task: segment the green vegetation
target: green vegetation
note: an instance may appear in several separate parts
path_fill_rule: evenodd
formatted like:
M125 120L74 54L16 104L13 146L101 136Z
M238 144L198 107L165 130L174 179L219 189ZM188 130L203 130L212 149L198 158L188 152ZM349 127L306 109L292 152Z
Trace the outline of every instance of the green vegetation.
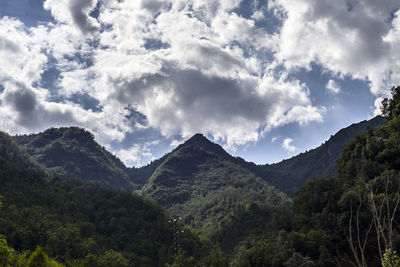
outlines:
M313 179L307 182L301 189L296 192L291 211L283 211L275 213L272 221L259 233L248 236L236 249L237 257L234 261L234 266L379 266L399 266L399 258L397 254L400 248L400 234L398 223L400 216L399 212L400 196L400 107L398 100L400 96L400 87L393 88L393 99L384 101L383 113L388 121L387 125L368 130L365 134L357 137L345 147L338 161L338 174L335 178Z
M196 135L171 153L164 160L154 172L149 181L142 189L142 194L153 199L166 208L172 214L183 217L185 223L197 230L201 234L220 244L225 251L231 251L233 247L254 229L264 226L271 217L275 207L282 206L289 206L291 202L287 196L270 185L249 170L238 164L236 159L227 154L220 146L209 141L201 135Z
M340 131L327 142L318 148L274 165L259 166L231 156L220 147L198 134L170 153L142 168L127 168L117 159L96 143L90 133L78 128L51 129L40 134L12 137L5 133L0 133L0 236L0 266L231 266L399 266L400 232L398 224L400 217L400 87L392 89L392 99L383 100L383 117L353 125ZM293 201L282 191L295 195Z
M341 130L334 135L327 141L320 146L316 148L275 164L269 165L264 165L260 166L262 173L259 175L272 185L276 186L280 190L293 197L296 191L308 180L314 177L335 176L337 173L337 166L336 162L340 154L345 146L358 135L363 134L367 129L371 129L385 124L385 120L382 116L378 116L368 121L364 121L350 126Z
M94 141L94 136L90 133L82 129L74 127L68 128L52 128L42 133L38 134L15 136L14 139L33 159L44 166L51 172L65 179L65 178L97 183L104 187L127 191L131 190L136 187L128 173L128 168L126 168L120 160L108 152Z
M0 157L0 193L3 197L3 206L0 210L0 232L3 236L0 241L0 255L2 261L11 266L19 266L16 262L26 262L27 266L42 266L37 262L41 262L47 266L57 266L56 261L71 266L160 266L174 261L174 252L174 227L171 223L171 218L156 203L131 194L102 188L94 184L61 180L50 176L43 176L43 171L15 164ZM216 248L207 241L200 241L190 230L181 225L177 230L181 232L178 246L199 263L203 257L206 261L210 252ZM0 135L5 146L8 135ZM15 154L24 153L15 149ZM15 145L10 141L9 146Z

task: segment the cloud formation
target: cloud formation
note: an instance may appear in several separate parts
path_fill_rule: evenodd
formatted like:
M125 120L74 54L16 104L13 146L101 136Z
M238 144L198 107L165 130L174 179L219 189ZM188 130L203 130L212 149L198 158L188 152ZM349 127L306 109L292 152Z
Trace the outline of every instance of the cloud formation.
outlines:
M50 11L54 18L59 22L71 25L74 25L81 30L83 34L94 34L100 29L100 25L97 20L89 15L92 10L96 7L98 0L45 0L44 4L44 8Z
M289 138L285 138L282 143L282 147L288 152L292 153L295 152L297 148L293 145L292 146L293 139Z
M285 0L268 1L268 9L259 7L258 1L252 2L247 15L240 14L243 0L208 1L194 0L144 0L140 1L96 0L44 0L44 8L51 13L55 21L29 28L17 19L5 17L0 19L0 125L2 129L15 133L38 131L50 126L65 125L77 125L90 129L103 144L123 140L127 134L150 128L161 133L164 137L184 139L199 131L230 147L257 141L274 128L292 123L303 125L324 120L326 108L315 103L306 84L293 75L301 69L310 69L312 64L318 64L331 77L325 88L335 95L341 90L336 82L347 77L363 80L370 84L370 89L378 97L386 95L391 86L400 82L400 3L396 0L373 1ZM78 95L84 95L96 104L96 108L71 100ZM141 146L117 152L126 159L127 153L146 149ZM58 74L51 83L47 81L46 74L53 72ZM135 121L133 113L140 113L146 119L139 122ZM285 139L286 149L292 150L291 140ZM139 159L129 159L136 164Z
M149 142L142 144L135 144L131 147L126 149L113 150L111 147L111 151L113 151L117 157L123 161L127 166L142 166L151 161L156 159L152 153L152 147L157 145L159 141L151 141L153 142Z
M340 86L333 80L329 80L326 86L326 88L330 94L335 95L339 93L340 91Z
M273 6L286 16L280 33L279 50L276 58L288 68L310 68L310 64L314 62L321 64L323 67L341 77L348 75L355 79L368 80L371 84L371 91L378 95L386 92L388 88L400 82L399 76L400 66L399 62L400 56L398 52L399 38L393 35L399 31L400 2L395 0L371 1L358 1L300 0L295 2L288 0L275 0Z

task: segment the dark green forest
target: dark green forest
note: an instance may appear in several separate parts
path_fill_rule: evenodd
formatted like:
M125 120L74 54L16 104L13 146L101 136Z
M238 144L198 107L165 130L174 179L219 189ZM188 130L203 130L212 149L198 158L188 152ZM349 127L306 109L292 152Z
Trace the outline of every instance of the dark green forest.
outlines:
M142 168L126 168L121 161L95 142L93 135L80 128L53 128L39 134L15 136L0 132L0 266L385 266L400 266L399 252L400 248L399 210L400 206L400 87L393 87L392 98L383 100L382 110L383 116L343 129L320 147L274 165L256 165L231 156L219 146L209 141L203 135L196 135L170 153Z
M192 258L206 266L213 256L218 259L218 249L209 242L200 239L181 223L177 224L173 222L174 218L167 215L165 211L153 201L141 197L134 194L106 189L95 184L61 179L41 169L31 168L32 164L27 156L20 150L9 135L2 133L0 137L0 193L2 201L0 224L1 233L0 266L42 266L32 262L38 253L46 256L48 267L56 261L67 266L162 266L166 263L173 263L175 256L181 251L185 251L186 258ZM175 244L178 237L179 247ZM179 236L175 235L178 230Z

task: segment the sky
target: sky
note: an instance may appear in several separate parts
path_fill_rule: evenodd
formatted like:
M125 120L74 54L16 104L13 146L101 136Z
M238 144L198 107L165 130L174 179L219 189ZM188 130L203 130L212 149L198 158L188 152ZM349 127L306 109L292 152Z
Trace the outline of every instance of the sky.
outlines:
M340 129L379 114L381 99L389 96L391 87L400 85L400 0L134 0L0 0L0 129L11 134L24 134L40 132L50 127L79 126L91 131L98 142L130 166L142 166L163 155L196 133L202 133L211 140L220 144L232 154L260 164L277 162L318 146Z

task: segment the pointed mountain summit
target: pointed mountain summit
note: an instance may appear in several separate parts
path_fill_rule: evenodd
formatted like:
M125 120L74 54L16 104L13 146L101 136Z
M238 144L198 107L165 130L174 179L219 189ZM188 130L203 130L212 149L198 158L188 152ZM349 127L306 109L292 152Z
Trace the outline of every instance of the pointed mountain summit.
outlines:
M223 248L230 249L253 229L263 226L270 218L271 210L277 206L288 206L291 202L286 195L267 183L250 170L239 164L237 159L228 154L221 146L210 141L201 134L196 134L163 158L162 162L156 169L142 189L142 194L153 199L166 208L171 214L183 217L185 222L201 233L206 234L213 240L220 242ZM214 227L220 224L226 225L223 231ZM245 227L237 227L238 222L244 223Z
M206 138L202 133L197 133L195 134L185 142L183 143L190 144L202 144L211 143L211 141Z
M206 138L203 134L199 133L197 133L190 138L185 142L177 147L177 149L181 149L194 150L201 151L199 150L205 151L208 153L221 158L227 158L231 157L221 146L213 142Z

